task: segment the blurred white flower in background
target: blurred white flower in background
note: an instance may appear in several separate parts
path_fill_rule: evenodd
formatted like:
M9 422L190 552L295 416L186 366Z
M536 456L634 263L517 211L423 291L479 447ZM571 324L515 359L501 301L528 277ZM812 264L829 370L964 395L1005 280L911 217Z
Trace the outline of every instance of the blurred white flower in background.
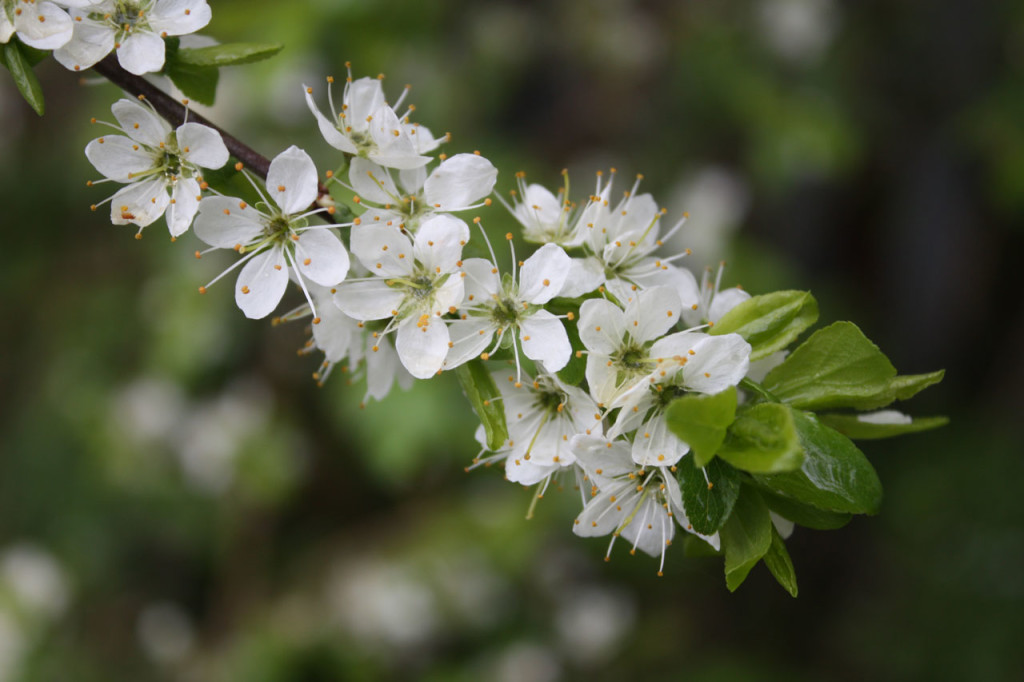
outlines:
M839 22L839 10L835 0L763 0L758 9L759 28L767 46L780 57L791 62L808 64L818 61L832 42Z
M750 206L750 190L747 183L741 176L722 166L710 165L691 172L679 180L672 191L668 205L670 216L688 212L690 217L687 226L673 235L666 243L665 253L676 253L688 248L693 251L686 264L698 273L702 267L720 262L729 252L731 241L747 214Z
M136 633L142 648L151 659L160 664L173 664L184 660L193 650L195 634L190 618L180 606L167 602L150 604L141 612L136 625Z

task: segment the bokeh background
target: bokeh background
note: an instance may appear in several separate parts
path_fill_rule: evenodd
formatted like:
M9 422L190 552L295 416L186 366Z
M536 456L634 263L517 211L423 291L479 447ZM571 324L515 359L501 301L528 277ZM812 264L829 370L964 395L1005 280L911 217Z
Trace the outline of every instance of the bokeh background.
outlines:
M760 566L735 595L725 589L720 560L685 557L677 545L660 580L653 560L621 552L603 563L604 542L573 537L574 494L547 494L532 522L523 520L531 496L492 470L462 471L474 454L474 419L450 376L359 409L364 388L336 374L322 390L309 378L317 360L296 355L305 330L244 320L224 286L201 298L195 290L229 261L193 259L194 236L170 244L158 223L139 241L87 207L107 194L81 152L118 94L111 85L85 82L51 62L39 65L50 111L40 120L21 102L5 73L0 81L0 681L604 680L1010 680L1024 669L1024 494L1022 253L1024 214L1024 4L1013 0L776 0L296 1L214 0L209 34L222 41L280 41L288 47L270 63L224 70L213 119L268 156L299 143L326 169L339 159L320 139L299 89L353 63L356 77L384 72L392 97L409 82L420 123L453 134L448 153L479 149L500 168L499 190L510 190L514 170L554 187L567 166L580 196L599 167L646 175L643 186L674 214L692 215L676 247L690 246L694 270L727 259L726 282L751 289L810 288L821 302L822 320L854 319L906 374L947 368L947 378L907 406L916 415L950 414L953 424L937 432L863 445L886 486L882 513L831 532L798 530L789 542L801 593L792 600ZM501 233L513 225L497 204L482 214Z

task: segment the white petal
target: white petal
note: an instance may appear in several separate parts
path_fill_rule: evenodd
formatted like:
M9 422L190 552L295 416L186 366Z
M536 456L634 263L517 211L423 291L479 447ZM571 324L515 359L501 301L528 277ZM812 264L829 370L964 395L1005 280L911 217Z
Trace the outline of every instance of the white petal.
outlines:
M464 297L464 289L463 278L457 274L451 274L441 285L435 289L433 297L433 304L428 311L435 315L443 315L450 312L455 312L451 309L460 307Z
M54 58L67 69L77 71L91 67L114 49L115 36L113 31L105 26L84 19L75 22L72 38L68 43L53 52Z
M158 34L164 32L173 36L193 33L205 27L211 19L211 10L205 0L159 0L149 12L149 24Z
M336 305L346 314L358 320L374 320L392 317L400 306L405 294L400 290L388 287L383 278L357 282L349 281L341 283L338 287L334 299Z
M896 410L889 409L866 413L858 414L857 419L859 422L883 425L900 425L911 424L913 421L912 417Z
M312 98L311 89L303 84L303 89L308 107L317 119L318 126L326 142L333 147L341 151L351 154L355 154L359 151L352 141L337 128L336 124L322 114Z
M466 208L487 196L493 189L497 176L497 170L490 161L481 156L473 154L458 154L443 161L426 179L423 190L424 198L430 206L438 210L455 211Z
M769 372L784 361L789 352L786 350L780 350L760 359L750 362L747 373L747 378L759 383L763 382Z
M419 155L415 146L404 131L403 126L392 109L387 106L381 106L373 113L369 131L373 141L378 146L376 151L371 150L368 155L370 159L385 167L400 169L411 169L427 164L432 158Z
M562 290L571 265L571 259L560 246L553 244L545 244L525 261L520 271L519 284L519 293L521 299L534 304L541 305L551 300Z
M617 369L611 363L609 356L591 352L587 357L585 375L590 390L590 394L599 404L610 405L620 391L617 382Z
M16 29L14 25L8 17L8 16L4 8L0 8L0 44L5 44L10 41Z
M477 357L488 348L492 341L496 328L493 322L485 317L469 317L465 320L454 320L449 323L450 346L445 361L445 369L454 368Z
M452 272L461 258L463 245L469 240L469 229L464 221L446 214L442 214L430 218L422 223L415 237L414 250L417 260L433 271L440 267L440 272Z
M189 122L179 127L176 134L179 148L187 161L197 166L212 169L221 168L229 159L229 153L219 133L212 128L197 123Z
M111 221L115 224L135 224L141 227L147 226L162 216L169 203L170 198L167 191L167 185L163 176L130 184L115 193L111 201Z
M626 330L623 311L614 304L604 299L590 299L583 302L580 308L580 316L578 324L578 329L581 340L589 351L609 355L616 351L622 344Z
M611 441L603 437L584 435L578 435L570 440L570 445L580 465L591 479L602 489L616 486L615 478L633 472L636 468L630 456L630 444L624 440Z
M645 342L653 340L662 335L678 322L680 318L681 303L676 292L668 287L654 287L637 293L635 301L626 308L625 313L627 329L634 340Z
M448 350L449 336L446 322L425 314L419 319L409 319L400 325L397 332L396 349L402 363L412 376L422 379L432 378L441 368Z
M649 495L635 511L631 522L621 532L622 537L636 548L652 556L661 556L674 535L675 529L672 518L653 495Z
M165 44L162 38L153 33L145 32L139 32L129 35L117 49L118 61L123 68L133 74L141 75L162 70L165 60Z
M19 37L24 43L32 47L43 50L52 50L60 47L69 42L73 34L73 27L72 20L66 12L51 2L40 1L35 4L34 8L30 5L25 5L21 14L15 16L14 24L18 31ZM6 21L6 12L0 7L0 14L3 14Z
M695 352L683 368L683 382L686 389L714 395L737 383L747 374L751 346L737 334L726 334L719 336L708 336L694 347Z
M574 523L573 530L574 534L583 537L596 537L606 535L616 531L624 520L632 511L639 495L633 488L632 483L623 483L616 486L603 490L595 497L588 501Z
M586 258L573 258L565 281L559 295L570 298L575 298L596 290L606 280L603 266L598 258L588 257Z
M528 231L539 232L547 232L553 230L562 218L563 212L560 200L544 187L538 184L529 184L526 189L520 203L516 204L513 214Z
M427 171L425 166L421 166L411 169L403 169L399 170L399 181L403 189L406 194L414 195L419 194L422 189L427 178Z
M547 372L556 372L563 368L569 361L572 350L567 334L561 320L546 310L539 310L521 322L521 339L524 353L531 359L542 363Z
M198 238L209 245L221 248L233 248L237 245L243 246L248 244L264 230L262 216L258 211L239 199L232 197L213 196L202 199L199 206L199 213L195 221L194 232Z
M465 290L464 306L469 307L481 305L488 306L499 291L499 277L493 264L489 261L479 258L471 258L463 261L462 270L467 274L464 280Z
M132 177L153 169L156 161L150 153L127 137L119 135L109 135L92 140L85 148L85 153L88 159L98 171L106 177L119 182L129 182Z
M710 321L716 322L730 310L751 297L749 293L739 288L729 288L717 292L713 297L708 316Z
M166 218L170 234L176 237L187 231L191 224L198 210L199 205L200 187L198 182L192 178L179 178L173 186L169 204L166 211Z
M120 99L111 106L112 113L124 131L134 140L148 146L156 148L162 143L166 142L171 132L171 127L165 120L145 105L136 100Z
M774 512L770 511L770 518L772 522L782 539L788 539L792 534L795 527L795 523L778 515Z
M682 456L689 452L689 445L669 431L663 415L657 413L653 418L646 421L637 432L634 439L631 453L633 461L642 466L671 466L677 463Z
M304 211L316 200L318 188L318 178L316 168L312 160L306 152L294 145L275 157L270 163L266 184L268 194L286 214L295 214Z
M351 228L351 249L364 267L372 273L385 277L399 277L412 273L414 257L413 247L408 237L401 233L397 226L369 223L362 223Z
M352 160L349 175L350 183L360 199L383 205L390 204L396 204L400 199L400 193L387 171L377 164L364 158L357 157Z
M295 250L295 266L303 277L323 286L333 286L341 282L347 274L350 266L349 255L338 237L326 229L305 230L298 236L298 240L293 242Z
M379 80L374 78L364 77L355 80L348 85L345 103L349 106L346 114L349 124L356 130L363 130L367 129L366 118L374 114L385 102L382 86Z
M526 460L521 457L510 454L505 461L505 475L509 481L526 486L530 486L540 482L546 477L560 468L558 464L551 463L541 464L532 459Z
M268 315L276 308L284 294L289 280L286 261L280 248L275 247L267 250L253 257L242 268L235 287L235 302L248 318L259 319Z
M410 378L408 373L402 365L391 341L381 340L377 344L371 338L368 342L369 349L366 355L367 391L366 396L379 401L386 397L397 378L400 385L405 384L405 379ZM372 349L376 347L376 352Z

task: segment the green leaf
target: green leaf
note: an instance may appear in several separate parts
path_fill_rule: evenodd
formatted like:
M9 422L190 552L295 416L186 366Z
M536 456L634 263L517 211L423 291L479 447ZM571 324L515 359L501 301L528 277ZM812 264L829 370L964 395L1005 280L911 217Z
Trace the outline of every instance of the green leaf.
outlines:
M827 414L819 416L819 420L823 423L852 439L859 440L867 440L887 438L899 435L924 431L944 426L950 421L945 416L915 418L909 423L875 423L861 420L858 415Z
M789 355L783 363L769 372L763 383L764 387L780 400L802 409L822 409L838 407L855 407L888 392L896 371L884 354L851 322L837 322L816 332Z
M180 61L168 59L165 63L163 73L169 77L177 88L190 99L205 105L210 105L214 104L219 76L219 70L215 67L204 67L181 63Z
M768 294L753 297L736 306L725 315L711 328L710 333L714 335L738 332L752 347L751 360L757 360L786 347L818 320L818 304L809 292L795 291L779 291Z
M456 374L464 392L485 429L487 447L493 451L498 450L509 438L500 394L491 375L482 361L477 358L456 368Z
M848 438L823 424L811 414L793 410L794 421L805 456L801 468L797 471L768 475L755 475L756 482L777 494L829 512L876 514L881 501L882 489L876 472L868 460Z
M736 468L753 473L770 473L794 470L799 468L803 459L803 454L794 421L793 411L787 406L779 403L759 403L741 411L729 428L725 439L718 451L718 455Z
M735 387L730 387L725 391L712 395L689 393L672 402L666 410L666 418L669 429L682 440L690 446L697 467L703 467L713 458L726 437L727 429L735 418L737 395Z
M894 398L903 401L912 397L925 388L940 382L944 376L944 370L937 370L939 371L925 374L897 376L890 384L890 388L894 393Z
M772 541L772 525L767 507L756 490L748 485L743 485L738 499L732 513L720 532L722 547L725 557L725 571L727 587L730 591L734 591L740 586L756 563L769 551Z
M683 457L677 464L677 475L680 485L686 515L693 530L704 535L712 535L721 528L732 511L739 494L741 480L739 472L720 459L714 459L703 469L697 468L692 457Z
M45 104L41 86L25 55L22 50L22 44L16 40L12 40L2 46L3 62L10 72L17 88L25 100L40 117L45 113Z
M840 528L846 525L852 518L852 514L825 511L770 492L760 487L759 491L769 508L778 515L801 526L818 530L831 530Z
M798 596L798 589L794 566L782 538L773 525L771 545L769 550L764 556L765 564L781 586L794 598Z
M275 55L283 49L282 44L236 43L227 44L198 48L182 48L178 50L177 59L182 64L199 67L218 67L238 65L251 63L267 59Z

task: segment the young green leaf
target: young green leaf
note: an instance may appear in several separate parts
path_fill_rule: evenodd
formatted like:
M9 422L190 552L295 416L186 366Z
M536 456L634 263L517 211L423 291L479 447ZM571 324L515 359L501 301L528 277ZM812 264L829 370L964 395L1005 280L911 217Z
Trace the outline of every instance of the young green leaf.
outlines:
M178 50L177 59L181 64L199 67L218 67L238 65L251 63L267 59L275 55L284 48L281 44L232 43L198 48L182 48Z
M788 406L778 403L759 403L741 411L727 431L726 438L718 450L717 455L738 469L754 473L769 473L789 471L799 468L804 457L794 421L793 411Z
M739 472L720 459L714 459L703 469L696 467L693 458L684 456L677 464L677 474L682 494L684 510L693 530L704 535L712 535L720 529L732 511L739 494L741 480Z
M667 425L672 432L690 446L697 467L703 467L712 459L726 437L727 429L735 418L737 396L735 387L730 388L717 394L711 395L692 393L684 395L670 404L666 411Z
M779 291L750 298L728 312L710 330L711 334L739 333L752 347L751 360L757 360L786 347L818 320L818 304L809 292L793 291Z
M798 589L794 566L782 538L773 526L770 550L764 556L765 564L781 586L794 598L798 596Z
M727 588L733 592L740 586L756 563L768 552L771 546L773 529L768 509L756 489L748 485L743 485L732 513L720 531L722 546L725 557L725 569Z
M814 415L794 410L793 417L805 457L800 470L776 474L754 476L759 484L776 494L831 512L876 514L881 501L882 489L876 472L868 460L848 438L821 423Z
M507 427L500 395L491 375L481 360L475 359L456 368L455 372L463 390L484 427L487 447L492 450L498 450L508 438Z
M767 375L763 383L764 387L779 399L797 408L817 410L838 407L854 407L888 392L897 371L883 353L851 322L837 322L816 332Z
M809 505L772 493L763 487L759 487L759 491L770 510L782 517L804 527L819 530L831 530L843 527L852 519L852 514L825 511ZM761 484L755 479L755 483Z
M826 414L818 416L821 422L850 438L856 440L866 440L887 438L899 435L924 431L944 426L949 422L948 418L943 416L914 418L910 421L895 423L885 423L862 419L865 415Z
M219 76L218 68L192 65L181 62L176 57L172 58L172 53L168 52L168 56L163 71L182 92L189 98L201 104L210 105L214 104ZM179 54L185 50L180 50L175 54Z
M2 46L3 62L11 74L17 88L25 100L40 117L45 113L45 104L41 86L30 65L28 60L22 50L22 44L16 40L12 40Z

